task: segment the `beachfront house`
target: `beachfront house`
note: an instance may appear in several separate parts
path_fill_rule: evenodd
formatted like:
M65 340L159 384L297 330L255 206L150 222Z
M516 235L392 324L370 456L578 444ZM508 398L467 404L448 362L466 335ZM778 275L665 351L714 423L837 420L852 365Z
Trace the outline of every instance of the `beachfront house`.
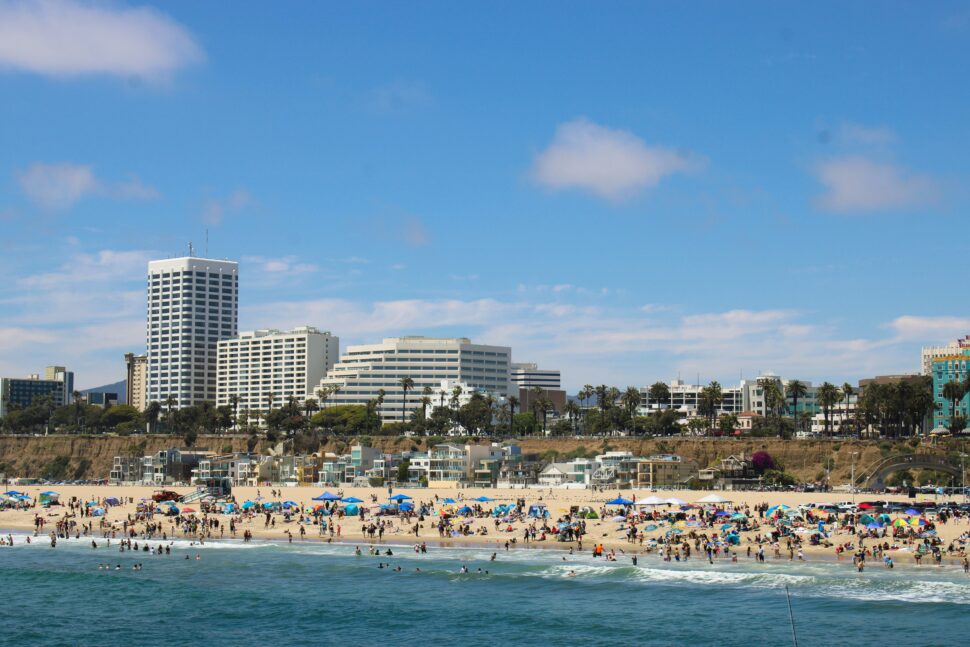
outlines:
M683 487L695 475L696 465L680 456L669 454L661 454L639 459L636 466L637 470L634 486L640 488L660 488Z
M433 446L429 453L429 474L428 479L430 487L441 486L459 483L465 484L474 482L475 470L479 468L483 461L501 461L503 454L503 449L498 444L484 445L459 445L446 443Z
M109 481L112 485L125 484L141 483L143 478L142 461L142 457L126 456L114 456L112 468L109 474Z

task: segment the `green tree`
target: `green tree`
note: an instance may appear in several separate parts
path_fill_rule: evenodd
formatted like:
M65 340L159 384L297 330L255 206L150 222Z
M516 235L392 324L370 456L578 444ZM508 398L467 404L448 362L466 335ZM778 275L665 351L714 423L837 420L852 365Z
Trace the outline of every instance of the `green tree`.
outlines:
M843 421L840 427L840 429L844 435L847 431L847 424L849 420L849 413L850 399L855 393L853 387L846 381L841 388L841 394L845 402L845 405Z
M671 399L670 389L666 383L659 381L649 387L648 392L648 397L651 402L656 402L660 404L662 408L670 403Z
M629 386L624 392L621 398L623 405L627 411L632 423L632 429L633 435L637 435L637 426L636 421L637 411L640 405L641 399L640 391L637 387Z
M838 388L827 381L818 387L816 394L816 399L823 411L825 428L825 434L830 436L830 415L833 407L838 403L841 398L841 394Z
M787 392L792 399L793 403L792 412L792 416L796 432L799 430L798 403L799 399L804 398L807 394L807 386L801 381L796 379L789 382L786 388Z
M406 376L399 379L402 390L402 416L401 421L404 422L407 408L407 393L415 387L414 380L410 377Z

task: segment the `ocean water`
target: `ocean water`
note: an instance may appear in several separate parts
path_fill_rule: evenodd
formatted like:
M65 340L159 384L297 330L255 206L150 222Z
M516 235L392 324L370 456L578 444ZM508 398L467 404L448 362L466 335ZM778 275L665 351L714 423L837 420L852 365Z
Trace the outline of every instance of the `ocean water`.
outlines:
M0 547L0 583L4 600L0 645L337 645L414 644L470 647L477 645L792 645L791 628L784 586L789 586L799 646L856 644L957 645L969 643L970 581L957 566L885 569L873 564L861 575L847 563L717 563L712 566L701 560L665 564L657 556L642 555L637 567L624 558L614 563L552 550L501 550L493 563L490 549L429 547L428 555L416 555L411 547L391 545L394 556L354 555L354 546L316 543L215 542L199 547L177 540L171 557L118 551L117 547L92 549L89 540L60 541L54 550L42 538L29 546L15 533L15 547ZM402 572L377 569L378 561L402 566ZM122 565L122 570L98 571L101 562ZM130 570L136 561L145 564L141 572ZM459 574L462 564L472 572Z

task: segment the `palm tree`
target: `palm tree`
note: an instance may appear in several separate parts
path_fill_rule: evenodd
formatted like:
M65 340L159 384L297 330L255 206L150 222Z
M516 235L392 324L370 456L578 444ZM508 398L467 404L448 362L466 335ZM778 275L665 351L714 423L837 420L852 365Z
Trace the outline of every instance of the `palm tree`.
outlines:
M854 395L854 388L846 381L841 388L841 392L844 398L845 402L844 418L840 425L840 429L844 435L846 428L846 424L849 419L849 405L851 396Z
M564 411L572 423L574 436L577 434L577 420L581 412L581 408L572 400L570 400L565 403Z
M667 404L671 401L670 389L666 383L659 381L649 387L648 394L648 398L650 401L659 403L662 405Z
M415 385L414 381L411 377L408 376L400 378L400 383L403 392L402 409L402 423L405 423L406 406L407 394L409 390L413 389Z
M721 386L718 381L713 381L702 390L702 398L704 399L708 417L708 427L713 430L716 425L718 407L723 403L723 391Z
M427 418L427 408L431 403L431 398L433 394L433 389L427 385L423 387L422 392L423 397L421 398L423 409L423 416L426 421Z
M232 424L234 430L238 427L238 408L240 401L240 396L237 394L231 394L228 399L232 410Z
M640 391L637 387L629 386L623 394L622 399L623 403L631 418L633 435L635 436L637 431L636 414L641 402L641 396Z
M267 404L267 408L266 412L264 416L264 420L268 429L269 425L269 417L273 410L273 407L276 395L271 392L266 392L265 396Z
M304 403L304 407L306 423L307 427L309 427L310 419L317 410L319 410L319 406L318 401L314 398L307 398Z
M173 425L173 411L178 401L170 394L165 401L166 409L167 407L166 423L168 427L168 433L172 433Z
M536 404L542 415L542 432L543 436L547 436L547 413L552 407L552 402L543 396L539 398Z
M155 433L157 424L161 410L161 405L156 401L152 401L147 404L143 415L147 423L149 433Z
M798 430L798 400L806 396L807 392L807 388L804 383L796 379L789 382L786 389L792 398L793 402L792 414L796 433Z
M329 397L331 393L330 386L319 388L316 392L317 397L321 407L326 410L326 402Z
M519 398L513 395L508 397L507 401L509 406L510 413L509 424L509 432L510 436L514 436L514 422L515 410L519 403Z
M816 398L823 410L825 425L825 433L829 435L830 429L830 413L833 406L842 398L839 389L829 382L825 382L817 388Z

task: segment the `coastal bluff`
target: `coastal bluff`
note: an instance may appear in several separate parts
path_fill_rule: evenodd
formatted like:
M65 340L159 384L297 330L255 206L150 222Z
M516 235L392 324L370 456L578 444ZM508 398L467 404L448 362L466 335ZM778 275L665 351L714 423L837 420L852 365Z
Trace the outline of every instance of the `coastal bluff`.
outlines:
M891 453L927 451L906 441L783 440L775 438L638 438L618 437L581 439L570 438L523 438L518 440L524 455L547 461L582 455L590 456L608 451L630 451L637 455L668 453L680 455L701 467L712 466L722 457L765 451L788 472L800 480L815 481L829 467L832 483L845 483L849 480L853 451L857 471ZM38 478L57 473L58 480L94 479L107 478L114 456L140 456L185 444L180 437L163 435L135 435L129 436L81 435L21 436L0 436L0 473L9 478L19 477ZM406 450L425 450L432 444L440 442L489 442L487 438L363 437L322 438L319 451L341 453L357 442L364 442L390 453ZM249 438L242 435L201 435L192 447L220 453L243 452L248 449ZM260 439L252 449L258 453L269 453L270 444Z

